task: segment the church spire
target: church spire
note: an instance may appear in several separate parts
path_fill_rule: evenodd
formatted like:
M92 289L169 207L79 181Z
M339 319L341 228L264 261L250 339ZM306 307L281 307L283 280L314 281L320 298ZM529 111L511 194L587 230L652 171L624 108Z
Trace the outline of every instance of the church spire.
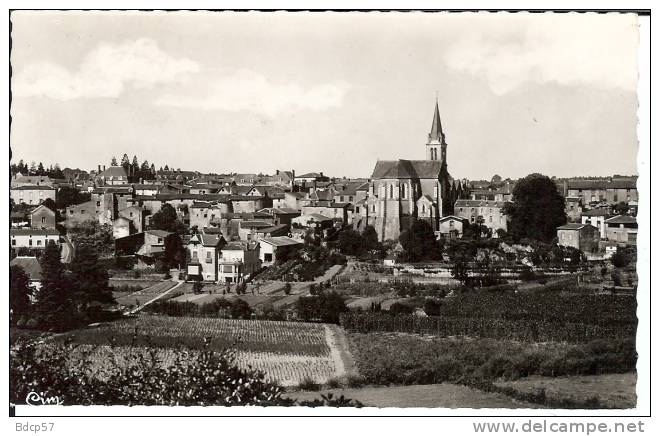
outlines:
M440 117L438 103L437 98L436 101L435 109L431 131L429 134L428 141L429 143L436 142L442 144L446 143L445 142L444 132L443 134L442 127Z

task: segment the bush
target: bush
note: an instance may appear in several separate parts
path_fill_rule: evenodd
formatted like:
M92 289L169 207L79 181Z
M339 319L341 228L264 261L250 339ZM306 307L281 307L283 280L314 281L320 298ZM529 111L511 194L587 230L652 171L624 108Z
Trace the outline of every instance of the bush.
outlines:
M196 294L201 293L203 289L204 285L201 281L195 281L193 284L193 292Z
M321 387L321 385L317 383L312 379L310 377L306 377L299 383L298 387L302 390L307 391L319 391Z
M319 321L327 323L333 323L338 324L340 314L348 311L343 298L338 294L333 291L328 293L320 293L319 295L299 298L296 303L296 309L298 318L307 321Z
M282 397L284 391L279 385L265 380L264 374L254 370L244 370L234 364L235 355L233 351L218 352L205 350L194 353L194 358L190 358L192 351L185 349L171 349L172 364L164 365L157 354L148 349L132 349L121 359L125 361L125 368L112 367L108 370L96 368L90 357L99 351L108 353L107 359L116 359L116 350L91 346L83 358L71 359L76 347L69 344L52 343L39 345L19 339L10 350L10 401L15 404L25 404L30 392L39 392L45 398L59 398L66 405L115 405L214 406L250 405L269 406L360 406L360 403L341 398L324 397L321 401L299 402Z
M423 308L425 313L429 316L439 316L442 303L439 300L431 298L427 298L424 302L424 306Z
M287 282L286 282L284 286L284 292L286 295L290 295L292 286L291 283Z
M392 304L389 309L389 313L394 315L399 314L408 314L408 315L413 313L415 309L411 306L403 303L397 302L393 304Z

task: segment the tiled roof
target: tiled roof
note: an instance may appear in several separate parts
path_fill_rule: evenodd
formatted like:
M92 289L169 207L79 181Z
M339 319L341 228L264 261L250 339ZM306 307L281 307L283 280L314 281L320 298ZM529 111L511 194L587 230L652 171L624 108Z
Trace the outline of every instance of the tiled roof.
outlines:
M435 160L394 160L392 161L378 160L372 174L373 179L436 179L440 172L442 162Z
M172 234L172 232L166 232L168 231L153 229L155 230L147 230L144 232L155 236L164 238Z
M557 230L579 230L587 226L590 226L590 224L570 223L568 223L561 226L557 227Z
M264 243L278 247L284 246L301 245L302 243L292 238L285 236L280 236L276 237L265 237L260 239L260 242L264 242Z
M318 178L323 177L320 173L316 172L309 172L311 173L307 173L300 175L296 175L295 178Z
M55 190L57 189L51 186L43 185L36 186L38 185L23 185L25 186L15 187L11 188L11 190Z
M278 224L280 225L275 225L258 229L257 232L265 234L272 233L285 230L289 227L287 224Z
M110 167L103 171L98 175L101 177L111 177L118 178L120 177L127 178L127 174L125 169L123 167L119 166L110 166Z
M24 236L28 235L39 236L59 236L58 230L54 229L22 229L24 228L16 229L12 228L10 231L10 236Z
M332 219L326 216L320 214L314 213L313 214L305 215L311 217L315 220L318 221L328 221L332 220Z
M637 223L636 218L631 216L625 215L619 215L605 220L606 223L611 224L635 224Z
M606 216L610 215L607 209L603 208L596 208L598 209L593 209L581 212L581 216Z

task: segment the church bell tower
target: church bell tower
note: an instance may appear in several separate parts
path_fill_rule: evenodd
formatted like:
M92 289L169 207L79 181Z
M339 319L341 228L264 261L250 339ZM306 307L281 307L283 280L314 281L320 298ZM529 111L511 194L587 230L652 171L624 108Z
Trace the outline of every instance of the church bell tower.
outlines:
M428 140L426 146L426 160L440 160L446 165L446 147L445 136L443 132L439 112L438 103L436 99L435 110L431 130L428 136Z

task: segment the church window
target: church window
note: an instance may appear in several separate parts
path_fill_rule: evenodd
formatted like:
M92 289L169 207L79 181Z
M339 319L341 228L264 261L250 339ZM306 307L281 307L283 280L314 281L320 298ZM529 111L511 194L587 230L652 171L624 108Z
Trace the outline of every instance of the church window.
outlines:
M394 188L393 190L394 186L392 185L390 185L390 198L394 198Z
M423 204L422 207L422 213L426 213L426 205Z

